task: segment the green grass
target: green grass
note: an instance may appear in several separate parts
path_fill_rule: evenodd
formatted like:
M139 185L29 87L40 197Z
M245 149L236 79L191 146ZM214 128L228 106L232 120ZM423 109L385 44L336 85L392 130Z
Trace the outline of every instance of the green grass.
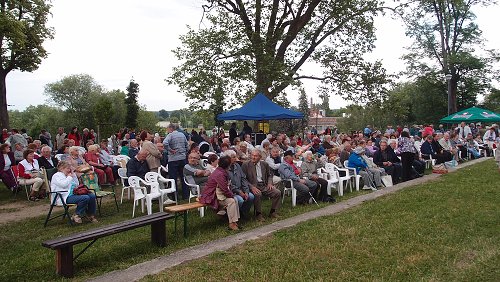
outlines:
M98 218L100 222L96 224L87 223L70 227L65 220L57 219L49 222L48 226L44 228L43 223L49 207L48 200L32 203L19 195L15 200L7 189L0 186L0 204L18 201L27 205L46 205L46 211L38 217L12 223L0 225L0 245L3 246L0 256L3 265L0 269L0 281L53 280L61 279L55 273L55 251L42 247L40 242L60 236L72 234L96 227L130 219L132 212L132 200L125 201L120 207L120 212L117 212L113 202L103 203L103 217ZM167 247L159 248L150 243L150 228L146 227L133 230L100 239L80 257L75 261L75 280L84 280L114 270L127 268L132 265L174 252L181 249L210 241L222 237L235 234L227 230L227 221L222 221L209 211L204 218L200 218L197 212L189 213L189 236L185 240L182 235L182 221L179 220L178 232L174 234L174 220L167 221ZM291 207L290 197L286 197L285 203L280 212L283 218L291 217L318 208L314 205ZM243 222L246 229L255 228L263 224L253 221ZM345 193L341 200L345 200L366 192ZM270 206L270 200L265 200L263 204L263 212L268 214ZM79 244L74 247L75 255L84 248L86 244ZM139 206L136 211L136 217L141 215ZM158 211L157 203L152 210ZM272 220L267 220L265 224L270 224ZM117 189L118 195L121 189ZM319 204L323 207L327 204Z
M225 252L217 252L208 257L186 263L153 276L145 277L146 281L315 281L329 280L344 281L360 280L393 281L499 281L500 274L500 175L494 162L490 160L440 177L438 180L408 188L397 193L369 202L340 214L315 219L255 241L251 241Z

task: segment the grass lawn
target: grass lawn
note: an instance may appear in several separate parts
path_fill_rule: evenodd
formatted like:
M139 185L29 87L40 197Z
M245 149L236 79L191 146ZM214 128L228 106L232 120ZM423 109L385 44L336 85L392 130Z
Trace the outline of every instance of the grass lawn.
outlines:
M319 218L279 232L257 241L250 241L227 252L217 252L206 258L192 261L153 276L145 277L146 281L311 281L331 280L344 281L361 280L394 281L500 281L500 174L492 159L443 176L435 181L412 187L391 195L367 203L337 215Z
M0 260L2 264L0 271L0 281L20 281L61 280L55 273L55 251L42 247L40 242L60 236L72 234L96 227L130 219L132 212L132 200L125 200L120 207L120 212L117 212L113 202L103 203L103 217L98 218L100 222L96 224L87 223L71 227L64 221L57 219L49 222L47 228L43 227L44 220L49 208L48 200L41 201L34 203L27 201L25 195L21 194L16 198L0 183L0 215L10 212L18 211L18 208L2 208L3 204L19 202L27 206L38 205L46 205L46 211L38 217L12 223L0 225L0 245L2 249ZM179 227L178 233L174 234L174 220L167 221L167 247L159 248L150 243L150 228L146 227L133 230L100 239L80 257L75 261L75 281L84 280L114 270L127 268L132 265L174 252L181 249L213 240L233 233L227 230L227 221L220 221L213 212L206 212L205 218L199 218L197 211L189 214L189 236L185 240L182 235L182 221L178 221ZM291 217L318 208L314 205L291 207L291 200L288 196L280 212L283 218ZM263 225L254 221L249 221L243 224L247 230ZM341 200L345 200L367 192L345 193ZM263 212L268 214L270 206L270 201L266 199L263 203ZM87 245L80 244L73 247L75 255ZM140 208L136 209L136 217L141 215ZM153 206L153 211L158 211L157 204ZM122 190L118 189L116 193L120 194ZM264 224L272 223L269 219ZM319 204L323 207L327 204Z

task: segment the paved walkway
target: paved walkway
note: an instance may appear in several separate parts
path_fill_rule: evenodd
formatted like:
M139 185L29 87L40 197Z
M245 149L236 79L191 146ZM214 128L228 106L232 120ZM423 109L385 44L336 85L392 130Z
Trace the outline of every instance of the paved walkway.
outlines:
M352 207L362 204L363 202L372 200L385 195L394 193L405 188L437 179L441 175L437 174L431 174L420 178L405 182L367 194L362 195L316 210L312 211L290 218L274 222L274 223L239 233L213 241L181 250L158 258L135 265L123 270L116 270L90 280L91 281L136 281L150 274L156 274L187 261L204 257L216 251L224 251L250 240L254 240L269 235L276 231L293 226L305 221L316 218L335 214ZM457 169L463 168L483 161L490 158L482 158L459 165Z

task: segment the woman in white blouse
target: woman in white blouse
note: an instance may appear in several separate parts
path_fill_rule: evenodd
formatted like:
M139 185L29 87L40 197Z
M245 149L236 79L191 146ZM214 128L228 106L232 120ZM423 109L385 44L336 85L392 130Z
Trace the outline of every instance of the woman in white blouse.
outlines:
M59 171L54 174L51 180L51 192L59 192L63 199L68 204L77 204L76 214L72 216L72 220L76 223L82 223L82 218L86 218L90 221L94 223L98 222L95 217L96 209L96 199L95 194L91 193L83 195L74 195L73 191L78 185L78 181L69 162L65 161L60 161L57 167ZM59 205L60 203L60 199L58 199Z

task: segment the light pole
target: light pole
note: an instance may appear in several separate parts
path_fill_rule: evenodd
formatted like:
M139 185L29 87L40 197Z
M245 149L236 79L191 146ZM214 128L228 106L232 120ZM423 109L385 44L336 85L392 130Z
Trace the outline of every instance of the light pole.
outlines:
M453 108L451 90L451 82L452 74L447 73L445 77L446 77L447 83L447 87L448 105L448 116L452 114L453 112Z

